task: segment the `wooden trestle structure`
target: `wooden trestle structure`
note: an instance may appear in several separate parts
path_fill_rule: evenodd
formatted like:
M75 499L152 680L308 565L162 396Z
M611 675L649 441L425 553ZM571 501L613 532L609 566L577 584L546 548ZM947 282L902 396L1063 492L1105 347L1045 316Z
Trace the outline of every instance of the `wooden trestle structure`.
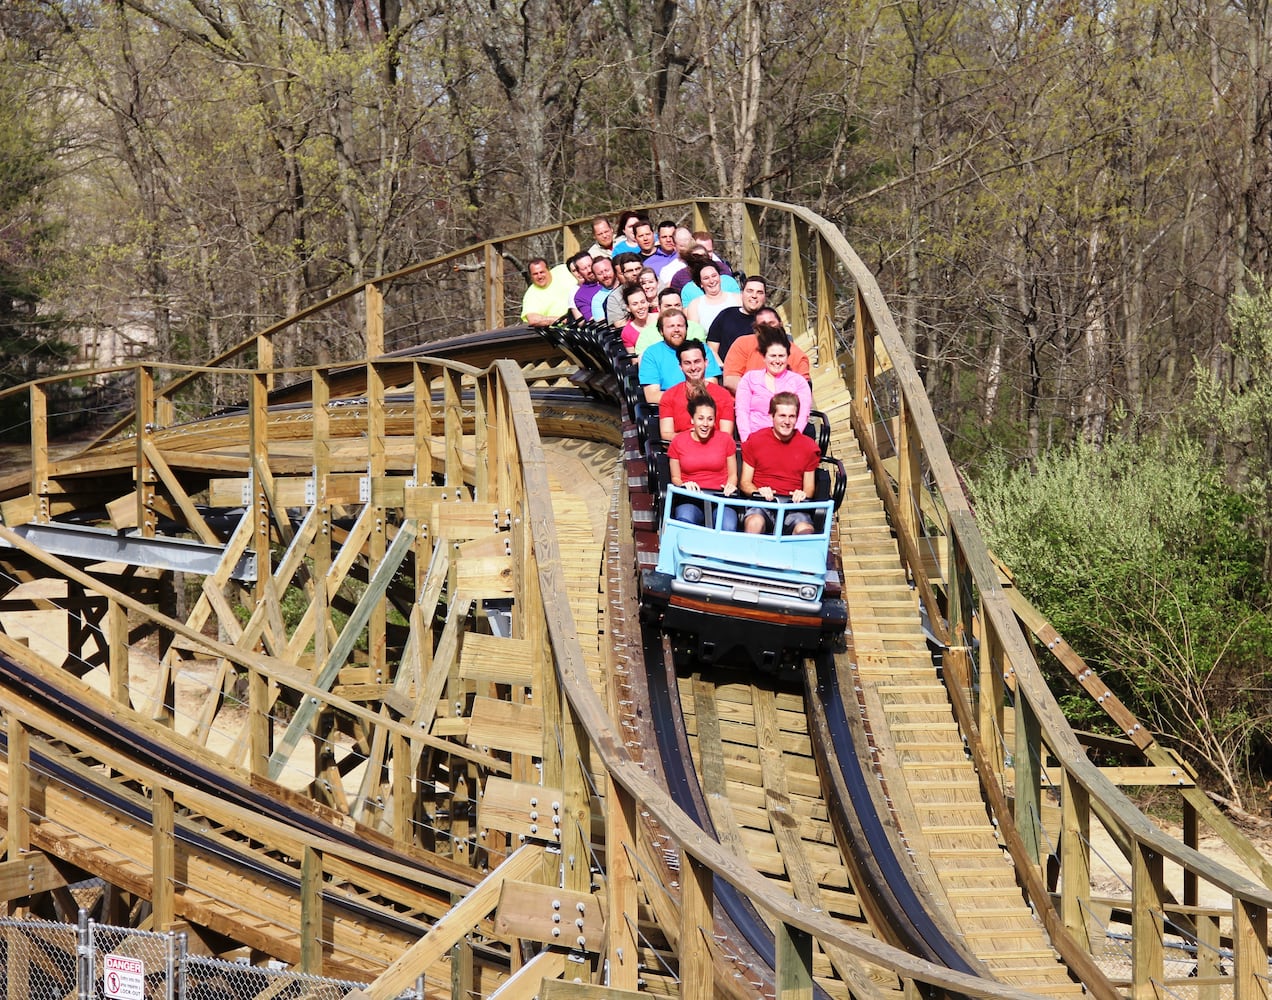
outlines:
M1266 999L1271 870L1193 785L1187 769L1156 742L1017 593L987 554L913 366L874 280L834 226L794 205L703 200L650 207L699 227L735 220L742 271L764 273L814 368L814 395L850 477L838 528L851 627L834 676L860 720L857 749L884 827L923 906L964 961L961 972L895 946L889 902L862 887L867 869L828 747L812 664L806 689L730 671L669 673L682 748L715 831L709 834L669 796L649 704L660 648L642 635L636 604L630 473L641 464L603 379L538 335L503 327L521 291L504 288L504 256L548 243L572 253L586 220L492 241L368 282L274 326L197 369L145 364L112 373L132 385L132 407L95 445L70 454L49 439L51 381L29 384L30 468L0 484L0 703L5 735L0 810L7 837L0 878L8 910L68 921L84 905L102 922L189 931L192 951L260 956L364 984L362 995L389 999L425 980L428 996L813 995L872 997L918 991L1013 999L1045 995ZM1094 767L1042 679L1034 636L1124 731L1125 767ZM1167 837L1130 804L1117 785L1176 785L1188 842ZM333 366L306 355L311 331L361 315L367 358ZM1127 898L1114 904L1093 888L1092 825L1103 827L1133 871ZM450 335L415 345L415 294L449 287ZM774 937L769 958L739 937L720 905L724 890L748 900ZM1223 836L1246 860L1258 881L1222 869L1195 849L1203 833ZM1124 966L1109 963L1102 917L1117 909L1129 914ZM1176 974L1164 956L1170 937L1194 942L1194 968ZM22 995L21 969L7 969L8 995Z

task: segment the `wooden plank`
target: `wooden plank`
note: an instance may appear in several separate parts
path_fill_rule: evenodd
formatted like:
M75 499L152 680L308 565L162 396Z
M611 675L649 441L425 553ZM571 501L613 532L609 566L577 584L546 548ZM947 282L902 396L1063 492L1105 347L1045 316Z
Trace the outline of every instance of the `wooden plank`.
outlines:
M561 804L564 799L563 790L499 777L489 777L486 782L483 794L478 804L478 822L480 826L504 831L516 836L553 841L553 816L559 816Z
M474 699L467 740L469 746L494 748L508 752L539 756L543 755L543 715L540 707L513 703L484 697Z
M1181 767L1156 766L1124 767L1107 766L1099 769L1114 784L1120 786L1167 786L1190 787L1196 785L1191 776Z
M44 892L68 885L67 880L57 869L47 854L37 851L27 853L15 860L0 862L0 901L7 901Z
M459 652L459 676L469 681L487 681L498 684L518 684L528 688L533 678L533 648L526 639L501 639L497 636L470 634L464 637L464 643Z
M489 1000L532 1000L536 997L547 998L550 986L562 985L560 978L565 971L567 963L567 953L562 950L548 948L539 952L489 995Z
M648 997L650 993L625 990L591 984L558 979L550 982L544 982L539 994L540 1000L635 1000ZM494 1000L501 995L497 993L490 1000Z
M604 911L599 899L594 895L551 886L515 881L504 881L494 921L495 932L502 937L534 940L544 944L559 945L583 951L596 952L603 947L605 927Z

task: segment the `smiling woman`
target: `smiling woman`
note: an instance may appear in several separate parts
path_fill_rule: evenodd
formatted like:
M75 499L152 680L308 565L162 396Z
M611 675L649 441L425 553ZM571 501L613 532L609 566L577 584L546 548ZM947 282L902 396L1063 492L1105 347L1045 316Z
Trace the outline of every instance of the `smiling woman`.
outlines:
M779 393L792 393L798 400L797 430L802 431L807 423L812 403L811 393L807 380L789 369L790 342L783 330L773 327L759 326L757 336L757 349L764 359L764 368L746 372L737 384L737 423L740 440L745 441L757 430L773 425L769 402Z

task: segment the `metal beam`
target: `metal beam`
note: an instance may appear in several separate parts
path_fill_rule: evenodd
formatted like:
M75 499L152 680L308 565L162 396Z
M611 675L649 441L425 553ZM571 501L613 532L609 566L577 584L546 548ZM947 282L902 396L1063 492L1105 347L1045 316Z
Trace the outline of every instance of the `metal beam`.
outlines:
M224 546L214 546L191 540L157 536L146 537L130 532L121 533L113 530L57 523L29 523L12 527L15 533L53 555L92 562L115 562L158 569L185 572L205 576L213 574L220 565L224 550ZM238 561L230 574L230 578L244 582L256 580L257 566L255 554L247 551ZM12 547L0 540L0 547Z

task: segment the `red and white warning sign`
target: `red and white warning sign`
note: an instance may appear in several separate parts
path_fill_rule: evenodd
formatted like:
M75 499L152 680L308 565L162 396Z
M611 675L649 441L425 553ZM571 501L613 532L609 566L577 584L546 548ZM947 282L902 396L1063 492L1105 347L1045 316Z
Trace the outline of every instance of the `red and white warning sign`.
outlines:
M104 997L108 1000L144 1000L144 962L138 959L108 953L104 956L103 975Z

